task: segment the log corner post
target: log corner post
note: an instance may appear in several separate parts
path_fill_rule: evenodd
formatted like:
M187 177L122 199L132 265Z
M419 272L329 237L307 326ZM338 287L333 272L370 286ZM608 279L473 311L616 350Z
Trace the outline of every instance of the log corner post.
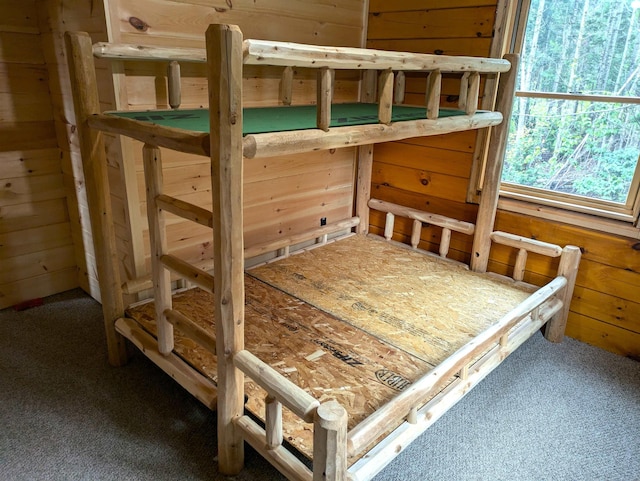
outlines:
M65 38L67 58L74 106L75 120L80 148L91 228L106 336L109 363L114 366L123 366L128 360L128 353L125 338L116 331L115 322L124 315L124 305L120 280L119 263L113 219L105 148L101 132L90 129L87 123L89 117L100 112L96 74L93 57L92 41L87 33L65 32Z
M244 444L242 434L234 422L244 414L244 377L241 371L234 366L233 356L244 349L244 269L243 214L242 94L243 48L242 33L236 25L209 25L206 34L207 68L209 95L211 168L212 184L214 264L214 315L216 326L216 339L218 386L218 455L220 472L228 476L240 473L244 463Z
M485 172L473 243L471 263L471 269L476 272L485 272L488 265L491 242L490 236L494 226L499 196L500 185L510 119L512 110L519 58L518 54L507 54L503 57L511 63L510 71L500 74L497 96L496 110L502 114L503 119L500 124L491 128L490 141L486 161Z
M314 424L313 481L347 481L347 430L348 414L344 407L335 401L329 401L319 406L316 410Z
M577 276L578 268L581 257L581 250L578 246L569 245L563 248L558 269L558 275L566 278L567 282L559 296L563 304L562 308L549 321L545 327L544 334L546 339L552 342L561 342L563 339Z

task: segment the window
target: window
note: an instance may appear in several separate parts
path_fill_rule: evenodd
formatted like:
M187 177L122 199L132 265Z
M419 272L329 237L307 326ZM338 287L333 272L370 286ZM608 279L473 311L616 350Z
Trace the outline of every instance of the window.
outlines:
M640 208L640 0L520 0L513 49L522 53L503 173L502 194L506 196L636 223Z

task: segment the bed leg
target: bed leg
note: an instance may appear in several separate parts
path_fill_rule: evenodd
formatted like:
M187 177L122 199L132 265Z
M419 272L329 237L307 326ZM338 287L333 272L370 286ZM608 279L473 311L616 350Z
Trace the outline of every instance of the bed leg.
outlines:
M347 479L347 426L348 416L346 410L337 401L330 401L319 406L316 412L314 425L313 481L342 481Z
M87 120L89 116L100 112L96 75L93 58L92 41L88 34L66 32L65 39L75 113L75 120L81 153L91 227L105 328L109 363L114 366L121 366L127 363L129 357L125 338L116 331L115 324L117 319L124 316L124 309L119 270L119 256L117 252L108 179L106 156L102 134L87 127Z
M236 475L242 470L244 462L244 444L242 430L233 422L244 414L244 377L242 372L234 366L233 357L244 348L244 255L242 202L243 198L242 112L243 44L242 34L238 26L213 24L207 29L206 38L210 117L210 136L214 259L215 299L214 316L216 324L216 342L218 385L218 453L219 471L226 475Z
M357 234L366 234L369 232L370 212L368 204L371 197L371 186L373 159L373 144L361 146L357 148L357 156L358 160L357 171L356 211L356 216L360 217L360 222L356 228Z
M563 305L562 309L552 317L546 325L544 333L546 339L552 342L561 342L563 339L576 280L578 267L581 257L581 251L579 247L573 246L566 246L563 250L558 271L558 275L563 276L567 279L567 284L560 295Z

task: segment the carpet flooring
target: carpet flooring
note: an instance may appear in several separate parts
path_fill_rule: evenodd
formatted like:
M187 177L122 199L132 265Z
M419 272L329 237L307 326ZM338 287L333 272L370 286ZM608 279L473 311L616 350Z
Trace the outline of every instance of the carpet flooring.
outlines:
M19 312L10 309L0 310L0 480L227 480L217 474L215 416L138 352L126 367L114 368L107 365L100 306L77 289L45 299L44 305ZM640 481L640 364L568 338L561 344L550 344L538 333L375 477L375 481L567 480ZM233 479L243 481L284 479L248 447L245 470Z

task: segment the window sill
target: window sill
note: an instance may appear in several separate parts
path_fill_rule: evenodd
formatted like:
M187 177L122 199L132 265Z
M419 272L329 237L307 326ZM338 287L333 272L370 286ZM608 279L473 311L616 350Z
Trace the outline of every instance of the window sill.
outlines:
M575 226L626 237L633 239L640 240L640 227L634 227L631 223L623 221L608 219L593 215L570 211L563 209L505 197L501 195L498 205L498 209L553 221Z

